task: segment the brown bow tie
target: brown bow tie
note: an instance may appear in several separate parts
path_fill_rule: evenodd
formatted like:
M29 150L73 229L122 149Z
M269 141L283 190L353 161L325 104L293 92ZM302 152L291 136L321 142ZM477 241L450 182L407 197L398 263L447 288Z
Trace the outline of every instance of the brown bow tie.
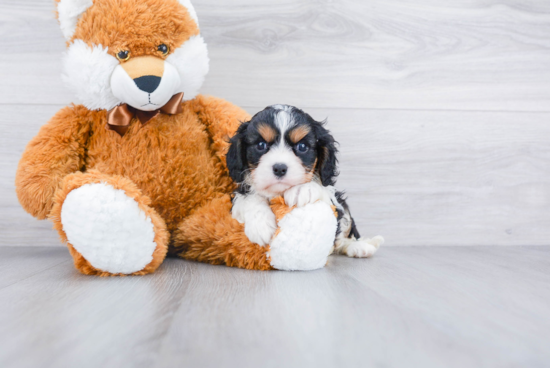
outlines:
M163 106L160 109L152 111L142 111L134 108L126 104L122 104L108 111L107 116L107 129L112 130L119 134L122 138L130 127L131 120L135 117L144 125L160 113L172 115L184 112L181 105L184 93L182 92L175 95Z

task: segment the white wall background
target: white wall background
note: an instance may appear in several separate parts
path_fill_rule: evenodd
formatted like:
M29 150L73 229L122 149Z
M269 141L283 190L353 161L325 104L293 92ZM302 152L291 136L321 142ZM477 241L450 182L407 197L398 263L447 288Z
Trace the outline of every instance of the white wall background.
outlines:
M550 2L545 0L320 0L316 1L298 0L194 0L203 33L209 45L213 67L202 92L226 98L253 113L272 103L288 103L301 107L318 119L328 118L330 128L341 145L341 176L338 187L347 190L360 230L366 235L385 235L388 245L550 245ZM49 222L36 221L19 207L13 185L17 162L27 143L57 110L74 100L62 84L60 58L66 46L54 17L53 0L0 0L0 246L41 245L61 245Z

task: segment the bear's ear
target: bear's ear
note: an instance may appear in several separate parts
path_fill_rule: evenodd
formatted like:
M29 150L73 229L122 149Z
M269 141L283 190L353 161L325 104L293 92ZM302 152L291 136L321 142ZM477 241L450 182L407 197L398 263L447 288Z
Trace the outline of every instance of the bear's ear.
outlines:
M196 22L197 26L198 27L199 27L199 23L197 15L195 10L190 0L179 0L180 4L181 4L185 7L186 7L192 19Z
M55 0L57 4L57 12L61 30L66 40L70 40L74 34L76 30L77 23L79 19L86 11L89 8L93 5L93 0Z

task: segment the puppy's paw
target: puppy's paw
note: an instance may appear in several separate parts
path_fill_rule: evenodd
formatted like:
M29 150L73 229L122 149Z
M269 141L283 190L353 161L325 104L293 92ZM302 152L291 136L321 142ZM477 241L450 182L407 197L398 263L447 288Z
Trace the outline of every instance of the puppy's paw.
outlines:
M266 210L256 211L253 216L247 216L244 225L244 232L250 241L259 245L268 245L277 229L277 220L274 214L268 206Z
M370 257L375 254L379 247L385 242L382 236L377 236L371 239L361 238L358 240L354 240L350 239L343 252L345 254L349 257L362 258L366 258Z
M269 244L277 228L277 223L275 215L271 209L266 199L260 196L252 194L248 196L241 195L237 195L233 203L232 216L239 222L245 225L245 234L250 241L262 246Z
M285 203L290 207L296 206L298 207L302 207L310 203L313 203L317 201L326 197L324 194L324 187L317 183L313 182L309 182L304 184L294 186L287 190L284 194Z

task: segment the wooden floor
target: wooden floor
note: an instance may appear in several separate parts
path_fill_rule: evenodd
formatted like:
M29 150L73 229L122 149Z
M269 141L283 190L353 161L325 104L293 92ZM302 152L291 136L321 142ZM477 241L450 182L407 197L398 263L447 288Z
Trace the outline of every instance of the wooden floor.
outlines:
M155 274L146 277L102 278L84 276L74 271L67 249L43 247L2 247L0 253L0 367L288 367L449 367L549 367L550 360L550 247L383 247L374 258L360 260L333 256L325 269L312 272L255 272L170 259Z

